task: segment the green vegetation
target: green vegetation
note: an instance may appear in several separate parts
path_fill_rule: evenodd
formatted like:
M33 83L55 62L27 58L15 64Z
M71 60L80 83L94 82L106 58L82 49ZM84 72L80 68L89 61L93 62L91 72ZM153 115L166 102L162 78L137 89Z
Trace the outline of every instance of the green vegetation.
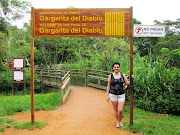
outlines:
M134 59L133 72L135 76L134 85L134 102L136 106L145 110L161 113L165 113L169 114L168 120L171 120L172 114L179 115L180 109L180 63L180 48L179 44L180 38L180 17L175 21L167 20L160 22L156 19L153 23L160 25L165 25L166 29L166 37L146 37L134 38ZM43 67L51 66L58 67L58 64L61 64L61 68L66 69L88 69L88 68L108 71L112 71L112 64L116 61L121 63L121 72L129 75L129 38L119 38L110 37L112 38L86 37L37 37L34 39L35 65L39 65ZM29 23L25 23L22 29L16 27L11 25L10 22L21 18L29 12L30 3L18 0L4 0L0 2L0 95L0 115L5 116L10 114L14 114L17 112L30 110L30 95L23 96L23 91L22 84L15 84L15 94L20 96L5 96L11 94L12 80L12 72L8 67L12 57L26 57L29 62L30 60L30 31L31 27ZM45 109L43 110L56 109L60 102L59 93L52 93L51 96L36 94L35 99L35 110ZM46 86L37 84L38 76L35 75L35 93L47 93ZM30 70L27 64L26 67L26 94L30 94ZM152 127L156 119L146 119L147 123L144 124L153 123L148 126L153 129L143 129L147 134L154 133L155 135L154 129L158 126ZM142 23L134 18L133 20L134 24L140 24ZM167 120L162 120L166 126L171 124L166 124ZM58 97L55 104L52 102ZM136 130L137 126L135 126L131 129ZM172 125L176 122L171 121ZM139 126L140 128L148 128ZM173 130L172 126L169 130ZM163 126L163 123L158 124ZM143 123L140 120L139 123ZM166 131L163 127L162 129Z
M15 121L15 119L6 117L2 117L1 115L0 120L0 132L4 132L6 128L11 128L9 127L13 126L17 129L25 129L34 130L36 128L42 128L46 126L47 124L47 122L43 121L44 122L38 121L37 121L33 124L35 125L31 125L31 122L25 121Z
M47 122L43 121L44 122L38 121L37 121L32 125L31 126L31 122L23 121L18 121L14 123L13 124L16 129L23 129L34 130L36 128L42 128L46 126L47 124Z
M10 128L11 126L11 122L16 121L14 119L0 116L0 132L2 132L6 129L4 128Z
M150 117L150 116L154 114L155 115L160 115L160 113L156 113L148 111L143 110L138 108L134 108L133 116L134 120L133 121L133 125L130 126L129 123L129 119L128 119L123 123L124 125L124 127L120 129L126 129L134 133L140 133L140 132L144 134L145 135L168 135L172 134L175 135L179 135L180 133L180 118L179 116L169 115L168 114L168 118L161 117L161 115L158 119L158 117L153 117L155 118ZM128 106L126 105L123 112L124 118L129 118L129 104ZM146 113L147 117L144 117ZM149 116L148 115L149 113Z
M30 111L31 107L30 102L30 95L20 96L6 96L0 95L0 132L2 132L6 129L4 128L8 128L12 126L12 123L10 123L15 121L14 119L5 117L5 116L9 115L13 115L17 113L17 112L21 112ZM35 102L35 111L40 110L53 110L58 108L60 104L60 92L54 92L56 93L41 94L37 94L34 96ZM36 121L35 124L36 125L31 125L30 122L18 122L20 121L13 123L14 127L18 129L27 129L32 130L35 128L41 128L43 127L48 123L44 122L40 122Z
M180 69L175 67L171 68L167 68L162 64L161 59L157 59L152 62L151 63L151 59L147 56L141 57L139 55L135 55L134 58L134 63L135 63L133 68L135 76L134 85L134 101L136 106L145 110L148 110L161 113L175 114L178 115L180 110L180 96L179 92L180 86L180 79L179 81L180 75ZM89 62L92 62L87 60L85 61L80 60L78 63L71 65L63 65L62 68L67 69L71 69L76 68L74 69L86 68ZM121 59L120 64L121 62L121 67L120 72L127 74L128 74L129 70L129 57L126 56ZM97 64L101 64L99 60L98 62L98 57L96 60L96 66L100 66ZM118 61L118 58L116 58L115 61ZM110 63L113 62L114 61L110 61Z
M175 67L173 68L165 68L163 64L160 61L160 59L156 59L151 64L149 59L148 61L148 57L145 58L137 56L138 57L134 59L135 63L137 63L134 67L134 74L136 75L136 79L134 81L135 92L134 93L134 99L136 106L141 108L145 110L148 110L161 113L175 114L178 115L180 110L180 94L179 96L180 82L179 78L180 76L180 69Z
M5 70L1 71L0 78L0 87L1 85L0 93L4 95L12 95L12 71L9 69L3 69ZM25 86L26 84L25 92L26 94L30 94L30 68L28 67L24 69L26 83ZM22 83L14 83L14 91L15 95L20 95L24 94L24 84ZM45 88L46 87L42 85L38 85L37 81L38 77L35 73L34 79L35 81L35 89L34 87L35 93L46 93Z
M2 96L1 94L0 99L0 116L12 115L18 112L26 111L30 111L31 107L30 109L30 95L20 96ZM35 94L34 98L35 104L35 110L52 110L58 108L59 105L61 101L60 100L60 92L55 92L57 93L40 94Z
M175 21L171 21L167 20L162 22L155 21L156 24L166 24L166 38L151 38L147 37L141 38L134 38L134 73L136 78L134 81L135 92L134 93L136 105L141 108L161 113L179 114L180 109L179 105L180 101L179 94L180 85L179 76L179 70L180 52L179 43L180 37L179 24L180 18ZM129 38L118 38L80 37L37 37L34 39L35 47L35 64L43 67L56 65L57 64L64 64L60 68L71 69L98 69L108 71L112 71L112 64L116 61L121 62L121 72L129 75ZM11 62L11 57L19 57L26 56L29 61L30 59L30 24L24 24L23 28L19 29L15 26L8 24L8 35L1 31L0 32L1 37L0 40L1 47L0 48L0 61L7 59L7 63ZM8 63L5 68L5 63L0 62L0 68L1 72L0 77L1 94L7 95L11 94L11 78L12 72L8 68ZM30 91L30 71L27 66L25 70L26 74L26 91L28 95ZM35 92L38 93L45 93L45 86L37 84L35 84ZM21 84L16 84L15 93L21 95L23 92ZM141 23L139 20L133 19L134 23ZM35 75L35 83L38 77ZM8 42L5 40L8 36Z

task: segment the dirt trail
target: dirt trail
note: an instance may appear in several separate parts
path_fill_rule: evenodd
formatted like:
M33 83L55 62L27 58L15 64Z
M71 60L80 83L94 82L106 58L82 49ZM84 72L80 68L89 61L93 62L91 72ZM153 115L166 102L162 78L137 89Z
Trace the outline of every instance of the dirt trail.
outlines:
M37 129L33 131L25 130L14 130L13 128L7 129L4 133L0 133L0 135L55 135L132 135L134 134L124 130L120 130L115 128L115 119L113 113L113 109L111 103L107 103L106 100L106 95L105 91L85 87L82 87L78 88L73 88L70 95L68 100L66 104L54 111L39 111L35 113L35 119L36 121L41 120L47 121L48 125L44 128L40 129ZM20 113L16 115L12 116L13 117L17 119L15 120L29 120L30 118L30 112L26 112L28 113Z

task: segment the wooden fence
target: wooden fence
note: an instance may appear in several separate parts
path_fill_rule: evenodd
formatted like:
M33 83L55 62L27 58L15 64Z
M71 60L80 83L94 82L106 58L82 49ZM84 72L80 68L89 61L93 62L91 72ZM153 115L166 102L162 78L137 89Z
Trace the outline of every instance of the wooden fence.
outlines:
M105 90L106 90L107 87L108 75L112 73L112 72L100 70L90 69L85 70L77 69L69 69L71 72L71 81L72 79L71 83L73 84L86 86L86 87L88 86L98 88Z
M37 67L35 68L35 72L38 76L39 74L39 82L44 84L52 86L56 86L56 87L60 88L61 96L61 104L64 104L70 92L70 71L64 70L55 69L45 68L41 68Z
M39 82L42 83L53 86L58 86L56 87L61 88L61 95L64 95L62 96L61 97L61 102L62 104L65 102L68 95L70 91L70 86L71 84L82 85L88 87L88 86L101 89L106 91L108 79L108 75L112 73L112 72L100 70L90 69L85 70L79 69L59 69L41 68L35 68L35 73L39 75L40 79ZM71 75L71 79L70 77ZM125 87L126 89L126 86Z

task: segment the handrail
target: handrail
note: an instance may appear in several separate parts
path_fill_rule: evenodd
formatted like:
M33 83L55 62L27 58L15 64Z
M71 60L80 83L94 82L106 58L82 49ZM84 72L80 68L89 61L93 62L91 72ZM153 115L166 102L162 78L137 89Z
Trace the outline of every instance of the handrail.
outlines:
M66 81L66 77L67 79L69 74L70 76L70 71L68 71L61 80L64 82L65 79Z
M68 71L61 80L61 86L62 84L61 89L61 104L64 104L70 92L70 71Z
M112 73L113 72L107 71L99 70L93 69L89 69L87 70L91 70L95 71L108 73Z
M108 75L96 73L90 72L88 72L88 73L96 75L104 76L108 76Z
M108 75L113 73L109 71L98 70L94 69L86 69L88 70L80 69L59 69L41 68L36 68L35 71L40 77L40 83L45 83L50 85L56 86L59 88L61 88L61 104L65 103L65 102L70 91L70 87L71 81L73 84L73 81L70 80L74 78L75 79L74 82L76 81L76 84L80 85L80 80L84 83L81 83L87 87L88 86L98 88L105 90L106 90L107 87ZM126 75L127 77L129 76L127 75ZM71 75L71 79L70 77Z

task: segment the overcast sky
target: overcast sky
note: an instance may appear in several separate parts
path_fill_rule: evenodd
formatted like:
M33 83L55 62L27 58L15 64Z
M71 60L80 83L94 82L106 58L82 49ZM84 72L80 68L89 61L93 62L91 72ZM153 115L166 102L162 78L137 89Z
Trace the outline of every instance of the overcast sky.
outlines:
M66 8L72 6L76 8L128 8L132 6L133 8L133 18L135 18L142 22L142 24L147 25L154 25L153 21L156 19L160 21L166 20L170 20L174 21L179 18L180 18L180 0L25 0L31 2L33 7L36 8ZM29 22L29 20L31 15L27 15L23 20L13 23L19 27L21 27L24 22Z

